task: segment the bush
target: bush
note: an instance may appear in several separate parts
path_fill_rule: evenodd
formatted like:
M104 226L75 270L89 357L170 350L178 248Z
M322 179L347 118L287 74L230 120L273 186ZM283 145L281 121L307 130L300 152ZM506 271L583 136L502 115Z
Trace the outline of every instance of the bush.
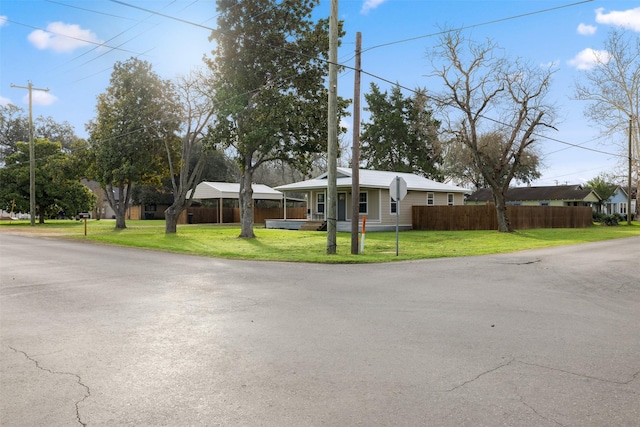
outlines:
M600 222L602 225L609 226L615 226L619 225L619 222L624 219L621 215L616 213L617 214L608 215L604 215Z
M594 211L593 210L592 215L593 222L601 223L607 216L606 214L601 212Z

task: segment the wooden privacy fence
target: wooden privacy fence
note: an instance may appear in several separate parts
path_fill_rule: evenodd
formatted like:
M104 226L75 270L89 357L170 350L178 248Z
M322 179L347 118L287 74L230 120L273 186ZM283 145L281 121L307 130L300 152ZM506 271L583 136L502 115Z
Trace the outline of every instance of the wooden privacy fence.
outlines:
M497 230L498 226L495 207L492 203L488 205L441 206L412 206L412 225L414 230ZM507 206L507 214L513 229L552 228L577 228L592 226L592 209L588 207L532 206Z
M190 207L181 214L178 223L183 224L219 223L219 212L218 208L201 207ZM264 223L265 219L279 219L284 218L284 211L282 207L268 208L254 208L254 224ZM240 212L239 208L223 208L222 214L223 214L222 223L240 223ZM287 210L287 219L306 219L307 212L307 208L293 208L289 207Z

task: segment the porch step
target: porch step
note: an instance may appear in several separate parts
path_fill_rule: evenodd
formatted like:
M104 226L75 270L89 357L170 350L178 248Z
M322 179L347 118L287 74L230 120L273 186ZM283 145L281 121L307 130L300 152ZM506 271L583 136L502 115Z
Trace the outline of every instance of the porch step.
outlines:
M326 231L326 221L306 221L299 230L304 231Z

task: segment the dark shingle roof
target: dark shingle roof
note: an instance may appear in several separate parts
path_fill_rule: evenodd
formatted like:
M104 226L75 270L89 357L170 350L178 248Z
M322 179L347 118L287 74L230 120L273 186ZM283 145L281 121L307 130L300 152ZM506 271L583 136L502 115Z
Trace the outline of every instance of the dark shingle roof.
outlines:
M590 194L592 190L588 189L584 189L579 185L560 185L558 186L524 187L510 188L505 195L507 201L527 201L550 200L582 200ZM489 189L480 189L469 196L466 200L476 202L484 202L493 200L491 190Z

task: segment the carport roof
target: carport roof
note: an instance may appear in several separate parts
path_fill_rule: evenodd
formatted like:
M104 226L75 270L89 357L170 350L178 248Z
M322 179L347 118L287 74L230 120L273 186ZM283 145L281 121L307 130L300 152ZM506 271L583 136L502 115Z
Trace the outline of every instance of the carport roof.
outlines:
M194 199L239 199L240 184L238 183L212 182L202 182L197 185L195 190ZM258 200L283 200L283 193L263 184L252 184L253 195L253 199Z

